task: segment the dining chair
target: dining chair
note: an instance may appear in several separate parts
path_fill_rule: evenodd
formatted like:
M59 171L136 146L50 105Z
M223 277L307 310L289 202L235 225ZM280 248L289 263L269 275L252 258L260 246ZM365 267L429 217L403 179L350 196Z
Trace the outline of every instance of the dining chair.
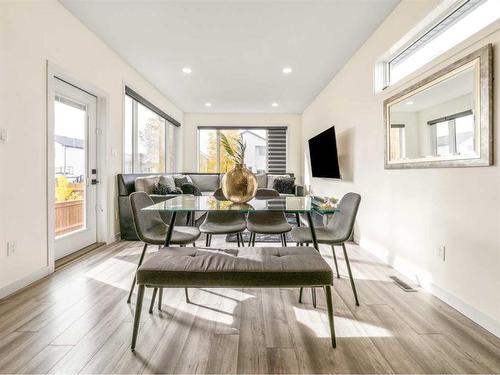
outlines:
M164 246L166 235L169 227L162 219L159 213L154 211L143 211L142 209L155 203L146 192L133 192L129 197L133 219L137 235L144 245L138 264L137 268L142 264L148 245L155 245ZM177 226L176 224L170 243L182 246L192 243L195 247L195 241L199 238L201 234L198 228L190 226ZM127 303L130 303L136 282L136 275L134 275L133 282L128 296Z
M345 244L349 239L353 231L355 221L361 200L361 196L356 193L347 193L339 202L337 206L339 212L335 212L325 227L315 227L315 230L318 243L327 244L331 246L337 277L340 278L337 260L335 252L335 246L342 246L352 289L357 307L359 302L355 284ZM298 244L307 244L312 243L310 228L306 227L293 228L291 232L292 241Z
M206 233L206 245L208 248L211 244L212 235L229 234L236 234L237 243L239 247L244 245L242 233L246 228L246 218L244 213L235 211L208 211L204 221L199 228L201 233ZM221 188L218 188L214 193L214 197L219 200L224 201L226 200Z
M282 246L286 247L287 245L286 234L292 230L291 226L288 222L284 212L280 211L252 211L248 214L247 223L247 228L250 233L249 246L255 246L256 234L275 234L280 235ZM280 196L278 192L273 189L258 189L255 197L256 199L275 198L279 198Z

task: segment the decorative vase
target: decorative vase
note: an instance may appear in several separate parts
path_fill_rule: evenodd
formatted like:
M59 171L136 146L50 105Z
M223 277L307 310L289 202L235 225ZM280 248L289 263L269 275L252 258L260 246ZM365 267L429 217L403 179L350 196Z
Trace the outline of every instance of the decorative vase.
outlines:
M235 203L246 203L256 196L257 188L257 181L255 175L243 164L235 164L235 166L222 177L222 190L225 198Z

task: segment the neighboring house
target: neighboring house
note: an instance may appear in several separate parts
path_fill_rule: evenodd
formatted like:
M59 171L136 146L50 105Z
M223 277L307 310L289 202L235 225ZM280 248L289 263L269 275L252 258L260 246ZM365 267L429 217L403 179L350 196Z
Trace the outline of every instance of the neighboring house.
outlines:
M265 173L267 165L267 144L266 137L262 136L251 130L246 130L240 133L242 137L246 143L247 146L245 156L245 163L247 167L251 168L253 172L258 173Z
M80 181L85 174L85 159L84 140L57 135L55 137L55 176L66 176L71 181Z

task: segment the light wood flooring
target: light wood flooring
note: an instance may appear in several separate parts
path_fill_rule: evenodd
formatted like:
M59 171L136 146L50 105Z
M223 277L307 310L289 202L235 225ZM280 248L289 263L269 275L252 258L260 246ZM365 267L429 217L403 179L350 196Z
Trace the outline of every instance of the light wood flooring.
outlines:
M360 298L361 306L355 306L341 250L337 251L342 278L334 280L334 308L337 337L337 349L331 349L324 295L318 288L318 309L312 307L309 289L305 294L305 304L298 304L298 289L190 289L191 304L185 303L183 290L166 290L163 299L163 311L149 315L144 305L136 353L129 350L135 301L129 306L125 301L142 245L137 242L119 242L101 248L63 267L52 275L8 298L0 301L0 373L319 373L500 373L500 340L436 298L421 290L415 293L404 292L388 278L398 274L354 244L348 246ZM330 247L321 247L322 255L332 264ZM222 237L214 238L213 246L228 246ZM148 290L145 305L149 305L152 290Z

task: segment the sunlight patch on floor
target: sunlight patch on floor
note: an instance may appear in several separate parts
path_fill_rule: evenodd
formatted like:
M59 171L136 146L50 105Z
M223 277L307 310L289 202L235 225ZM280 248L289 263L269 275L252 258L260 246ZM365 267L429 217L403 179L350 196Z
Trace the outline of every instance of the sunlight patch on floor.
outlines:
M336 335L338 337L391 337L393 336L390 331L383 327L378 326L348 318L335 316L334 320ZM304 309L293 307L293 308L297 321L312 330L316 337L330 337L330 332L328 322L327 312L323 310L317 309L313 310L309 309Z

